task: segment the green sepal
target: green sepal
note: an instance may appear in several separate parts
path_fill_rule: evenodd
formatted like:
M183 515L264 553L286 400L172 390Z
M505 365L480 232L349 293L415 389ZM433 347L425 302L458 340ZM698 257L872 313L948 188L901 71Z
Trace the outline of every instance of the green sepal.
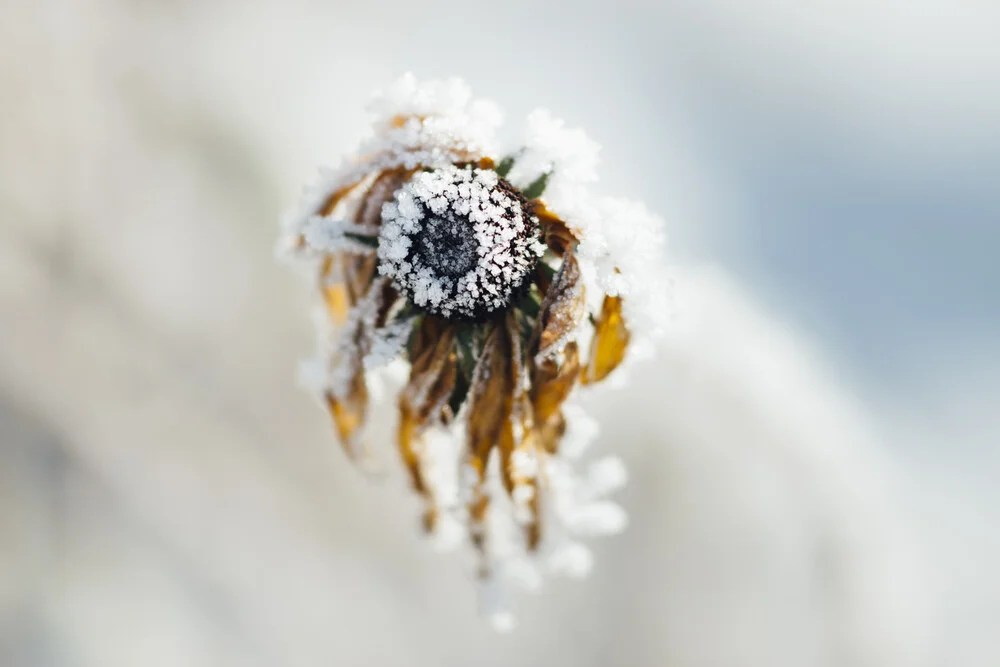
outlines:
M523 190L522 193L527 199L536 199L542 195L546 187L549 175L548 171L540 176Z
M496 166L495 171L501 178L505 178L512 168L515 162L514 156L507 156L501 160L501 162Z

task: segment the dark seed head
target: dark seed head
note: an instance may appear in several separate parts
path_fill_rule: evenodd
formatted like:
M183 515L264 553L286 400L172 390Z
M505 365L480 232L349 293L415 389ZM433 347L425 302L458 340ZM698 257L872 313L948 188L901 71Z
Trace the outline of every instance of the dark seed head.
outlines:
M538 222L524 196L492 170L452 166L431 171L417 172L383 208L378 252L380 272L393 278L396 287L416 306L435 315L453 319L476 320L508 307L526 283L544 247L540 242Z

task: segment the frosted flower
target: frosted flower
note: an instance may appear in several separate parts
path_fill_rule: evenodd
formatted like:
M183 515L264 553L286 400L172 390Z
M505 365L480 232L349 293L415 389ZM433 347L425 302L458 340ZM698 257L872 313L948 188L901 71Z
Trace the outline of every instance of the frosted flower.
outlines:
M596 179L597 145L579 129L568 129L544 110L530 114L523 142L512 150L499 153L493 134L500 117L494 104L475 99L460 80L420 83L409 74L376 97L374 133L339 169L326 170L284 221L280 247L287 256L312 268L323 308L316 359L306 365L309 386L320 394L348 456L362 460L370 394L393 383L382 376L404 364L409 375L399 383L397 445L413 487L424 503L423 525L438 546L453 545L462 534L479 555L484 611L499 629L512 628L514 618L505 604L511 585L536 590L545 575L585 576L594 559L580 539L620 532L628 522L624 509L607 498L626 483L627 471L615 456L587 462L587 452L598 428L571 397L608 378L620 379L623 363L636 357L661 327L665 293L659 269L663 239L660 220L639 203L594 196L586 187Z

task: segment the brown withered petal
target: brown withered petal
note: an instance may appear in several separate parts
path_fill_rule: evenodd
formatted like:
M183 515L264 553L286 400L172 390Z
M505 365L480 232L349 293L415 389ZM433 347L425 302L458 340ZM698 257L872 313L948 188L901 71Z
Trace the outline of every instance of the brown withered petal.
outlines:
M564 222L537 201L535 213L544 232L544 242L556 256L561 256L578 242L577 238Z
M532 459L537 459L533 409L527 386L528 374L522 360L520 333L514 317L507 317L504 329L510 344L510 354L508 360L511 375L514 380L512 393L509 399L509 411L502 428L498 444L500 459L501 477L508 492L516 502L523 488L528 494L527 511L529 515L523 521L527 545L531 551L536 548L540 537L538 514L538 489L534 474L528 475L516 469L514 461L516 455L521 454Z
M377 269L377 258L372 254L359 254L347 252L337 252L325 256L320 264L319 277L320 290L332 321L337 325L345 323L349 310L362 299ZM381 209L383 204L391 199L395 191L413 172L400 168L387 170L377 175L373 180L365 179L339 189L330 196L318 211L319 215L330 215L343 199L364 183L370 183L354 213L354 222L375 230L381 223ZM338 269L340 273L339 280L333 281L333 275Z
M370 307L375 310L373 318L356 317L342 333L338 349L331 361L333 374L346 379L345 387L325 392L325 400L341 444L350 458L357 459L361 454L360 435L367 416L368 396L363 360L370 350L377 323L385 321L386 313L399 296L388 279L380 278L374 281L365 297L370 300Z
M538 446L542 451L552 454L557 453L560 440L565 431L565 421L560 408L572 391L580 377L580 360L578 344L574 341L567 344L562 353L562 359L554 358L546 359L535 367L532 391L532 397Z
M368 189L358 207L354 222L364 227L374 230L381 226L381 213L383 204L391 200L394 194L412 175L414 171L401 168L384 170L376 178Z
M535 367L532 391L532 400L535 422L540 426L547 424L550 419L557 415L563 403L571 392L580 376L580 360L578 344L574 341L567 344L563 351L561 360L554 358L546 359Z
M376 272L378 261L376 255L359 255L342 253L344 268L344 282L347 287L352 306L358 303L366 293Z
M565 253L561 266L547 290L541 304L536 329L532 337L532 348L535 352L534 357L539 362L559 351L569 337L579 326L586 312L585 290L578 262L572 253Z
M487 338L474 371L468 398L469 406L468 440L470 454L479 473L483 473L488 454L497 441L510 410L510 403L514 388L514 380L510 363L511 349L509 338L503 328L495 327Z
M457 359L453 349L454 345L455 327L449 323L429 316L424 318L417 332L409 382L400 395L399 403L400 417L398 436L398 445L401 457L410 475L414 490L424 497L427 505L424 517L424 525L427 530L433 530L438 512L433 498L423 479L423 464L420 454L420 439L427 427L438 422L443 408L447 403L454 389L457 377Z
M400 394L400 404L413 415L419 427L434 422L452 394L457 378L457 359L453 349L455 333L454 327L450 326L443 330L435 341L419 352L412 365L408 384ZM421 328L427 325L425 321Z
M502 479L509 493L526 481L513 470L509 462L516 451L533 451L533 418L531 401L526 386L526 371L521 359L522 355L520 337L513 318L508 317L502 330L498 328L498 333L507 338L510 352L505 362L509 365L508 373L513 380L510 393L506 400L506 412L497 442L500 451Z
M600 315L595 325L595 333L591 346L589 359L582 376L583 384L589 384L603 380L623 361L630 338L630 333L627 328L622 313L622 299L616 296L605 296Z
M317 213L322 216L327 216L331 214L340 202L364 181L364 178L337 190L328 197Z
M320 290L332 322L339 325L346 322L349 311L365 296L375 274L377 265L377 258L373 255L361 255L339 252L324 257L320 265L318 280ZM338 270L340 276L334 276Z
M511 372L510 359L511 353L509 337L501 326L493 328L483 347L473 375L468 397L468 425L467 429L468 447L468 464L475 471L476 480L469 508L472 537L475 544L481 546L483 523L489 504L489 498L482 486L490 452L498 442L510 412L511 395L514 389L514 378Z
M550 455L558 453L560 443L566 431L567 421L562 411L558 411L552 415L543 423L539 423L536 427L536 436L538 440L540 450Z
M531 516L523 523L528 550L533 550L537 547L540 536L538 509L538 486L535 478L522 475L517 472L512 464L512 460L516 452L529 452L534 456L535 442L535 435L533 426L530 422L526 423L516 416L519 410L515 410L513 415L503 425L498 444L503 483L509 495L515 498L522 487L530 489L530 498L527 504L527 510ZM525 401L518 401L523 403L523 414L529 414L530 405Z
M336 433L347 455L352 459L358 459L362 454L361 450L360 435L366 419L368 402L368 391L363 372L358 372L352 377L345 395L341 397L336 396L333 392L327 391L325 395L328 410L334 423Z
M328 313L332 322L337 325L343 325L347 320L349 312L351 306L346 286L340 282L331 282L330 277L335 265L336 258L331 255L323 258L319 273L320 290Z

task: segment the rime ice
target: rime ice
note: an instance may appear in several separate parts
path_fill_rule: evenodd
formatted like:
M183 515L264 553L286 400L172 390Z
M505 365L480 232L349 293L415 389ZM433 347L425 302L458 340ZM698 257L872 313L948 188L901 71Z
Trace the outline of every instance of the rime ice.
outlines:
M378 252L380 273L392 278L395 284L416 306L446 318L478 319L509 305L513 294L522 286L544 248L538 239L538 220L530 214L526 200L492 170L452 167L418 172L396 194L394 201L384 205Z

